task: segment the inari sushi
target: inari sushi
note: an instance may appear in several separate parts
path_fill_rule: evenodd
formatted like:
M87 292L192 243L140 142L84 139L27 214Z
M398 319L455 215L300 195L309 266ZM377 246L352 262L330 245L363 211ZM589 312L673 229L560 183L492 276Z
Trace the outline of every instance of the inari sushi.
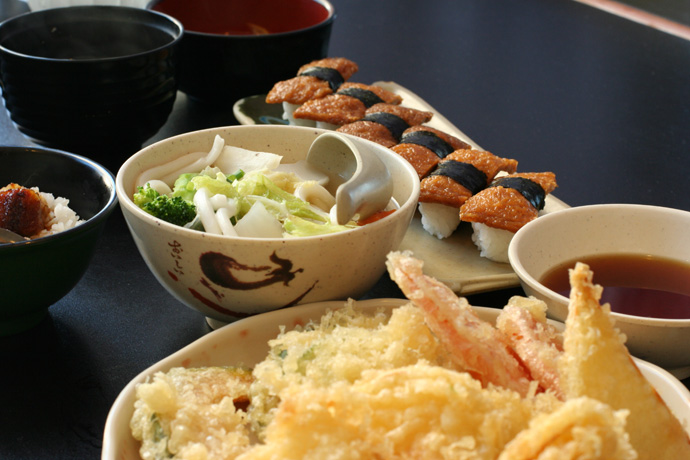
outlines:
M417 125L405 130L398 144L390 148L408 161L418 173L420 180L430 173L437 164L444 158L455 150L464 149L471 149L470 145L456 137L434 128L422 125Z
M378 103L399 104L403 101L399 95L378 86L347 82L343 84L337 92L324 97L307 101L294 111L293 116L296 120L309 120L316 122L316 126L328 129L335 129L343 125L362 119L365 115L368 108Z
M376 142L386 147L392 147L400 141L404 132L412 126L416 126L430 121L433 116L432 112L424 111L392 104L382 103L377 103L367 109L362 119L344 125L337 129L338 132L350 134Z
M480 250L482 256L497 262L508 262L507 249L513 235L523 226L538 217L539 213L544 207L546 195L552 192L557 186L555 174L551 172L519 173L498 177L487 188L467 199L460 209L460 220L472 223L473 231L472 238L475 244Z
M500 172L512 173L516 171L518 162L513 159L501 158L489 152L471 149L461 149L453 152L440 161L431 173L422 179L420 186L419 209L422 216L422 225L426 231L439 238L446 238L456 229L460 222L459 209L469 198L483 190L494 178Z
M292 124L316 124L311 120L295 120L292 115L295 110L308 100L318 99L334 93L358 70L358 65L349 59L336 57L317 60L304 65L298 69L297 76L287 80L277 82L266 96L266 102L272 104L282 103L284 112L283 117Z

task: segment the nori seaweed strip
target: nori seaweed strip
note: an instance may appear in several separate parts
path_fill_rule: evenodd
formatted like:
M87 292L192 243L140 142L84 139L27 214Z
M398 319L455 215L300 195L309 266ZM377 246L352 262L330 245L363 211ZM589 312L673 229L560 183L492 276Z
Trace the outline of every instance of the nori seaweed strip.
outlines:
M355 98L359 100L364 104L366 108L369 108L375 104L384 102L380 97L373 92L362 88L354 87L347 87L349 88L344 88L338 91L336 94L343 95Z
M488 187L493 187L500 186L506 188L511 188L516 190L522 194L530 203L535 209L540 210L544 208L546 194L543 188L537 183L529 179L521 177L500 177L492 182L492 184Z
M344 79L340 72L335 69L330 68L326 67L321 67L315 66L306 69L297 76L313 76L327 82L332 90L333 92L337 91L340 86L344 83Z
M402 136L404 131L410 127L406 121L396 115L385 112L376 112L374 113L368 114L361 120L378 123L386 127L397 142L399 142Z
M427 148L436 154L441 160L454 151L454 148L448 143L432 132L423 130L418 130L405 134L399 143L416 144Z
M448 177L454 181L468 189L474 195L486 187L487 177L485 173L477 168L472 164L461 162L454 160L449 160L439 163L437 166L428 176L440 175Z

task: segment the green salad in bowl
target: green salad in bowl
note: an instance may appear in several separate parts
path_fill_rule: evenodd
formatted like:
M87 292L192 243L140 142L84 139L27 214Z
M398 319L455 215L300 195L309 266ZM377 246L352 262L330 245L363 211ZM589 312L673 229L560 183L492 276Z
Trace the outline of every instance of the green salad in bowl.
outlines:
M385 209L364 221L353 220L343 225L338 225L334 215L335 197L323 186L330 178L304 162L281 164L282 156L271 153L249 150L235 146L226 145L222 137L216 136L212 150L204 157L194 160L198 153L190 154L189 163L182 166L176 163L162 169L157 168L143 173L132 199L137 206L155 217L177 225L214 234L232 236L273 238L311 236L344 231L375 220L393 212L396 206L394 201Z

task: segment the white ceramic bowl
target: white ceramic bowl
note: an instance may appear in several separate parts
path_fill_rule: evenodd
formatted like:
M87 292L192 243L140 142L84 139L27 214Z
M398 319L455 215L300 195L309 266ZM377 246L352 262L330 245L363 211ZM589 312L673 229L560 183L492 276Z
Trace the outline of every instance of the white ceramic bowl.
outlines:
M305 158L310 145L324 130L272 125L218 127L181 135L161 141L142 150L125 162L117 174L116 185L121 207L138 249L154 275L169 292L184 304L203 313L214 327L215 321L229 322L251 315L302 303L360 297L370 290L385 272L385 259L387 254L398 247L414 214L419 192L419 180L414 170L407 162L390 150L372 142L352 137L354 145L371 149L384 161L392 176L394 184L393 197L400 206L397 211L378 221L352 230L328 235L287 239L275 238L270 239L231 237L208 234L176 226L155 218L138 208L132 200L136 179L142 171L163 164L190 152L209 151L217 134L223 137L228 145L283 155L283 163L291 163ZM201 255L213 252L217 253L215 266L223 276L233 276L244 281L244 288L224 287L211 281L201 265Z
M545 287L539 281L550 269L577 258L599 254L618 254L622 253L657 256L690 263L690 212L654 206L623 204L605 204L570 208L543 216L520 229L512 240L509 249L510 262L527 294L543 300L548 304L548 316L564 322L568 312L568 299ZM612 312L617 327L627 336L627 345L632 355L656 364L671 371L681 379L690 375L690 319L665 319L634 316Z
M208 334L142 372L125 387L115 401L108 415L104 431L102 454L102 460L132 460L139 459L139 443L132 437L129 424L133 411L136 385L144 381L157 372L164 372L174 367L222 366L243 364L251 366L263 360L269 349L267 342L278 335L279 327L283 325L290 329L299 324L304 324L310 320L318 320L327 310L342 307L343 302L320 302L255 316L235 323ZM644 361L636 360L637 366L690 433L690 392L676 379L664 370ZM408 302L402 299L374 299L358 302L358 307L372 309L383 307L391 309ZM492 308L474 307L479 316L486 321L495 322L500 310Z

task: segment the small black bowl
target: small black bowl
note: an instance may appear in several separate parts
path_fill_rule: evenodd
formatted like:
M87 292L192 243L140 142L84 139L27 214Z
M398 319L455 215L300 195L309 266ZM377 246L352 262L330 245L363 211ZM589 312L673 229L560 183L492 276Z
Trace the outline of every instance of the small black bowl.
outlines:
M77 226L52 235L15 243L0 245L0 336L14 334L34 327L46 314L49 307L67 294L79 281L88 267L100 236L108 218L117 205L114 175L101 165L84 157L62 151L40 148L0 146L0 189L12 182L27 187L38 187L40 191L69 199L69 207L77 213L84 222Z
M179 20L185 28L180 51L179 89L193 99L216 105L227 105L247 96L267 93L276 82L294 77L299 67L311 61L326 57L335 14L333 6L326 0L153 0L147 5L148 9L163 12Z
M177 88L177 49L183 33L181 22L163 14L143 9L114 6L76 6L30 12L7 20L0 24L0 79L5 105L13 122L21 132L39 144L84 155L115 168L133 153L166 122L175 101Z

